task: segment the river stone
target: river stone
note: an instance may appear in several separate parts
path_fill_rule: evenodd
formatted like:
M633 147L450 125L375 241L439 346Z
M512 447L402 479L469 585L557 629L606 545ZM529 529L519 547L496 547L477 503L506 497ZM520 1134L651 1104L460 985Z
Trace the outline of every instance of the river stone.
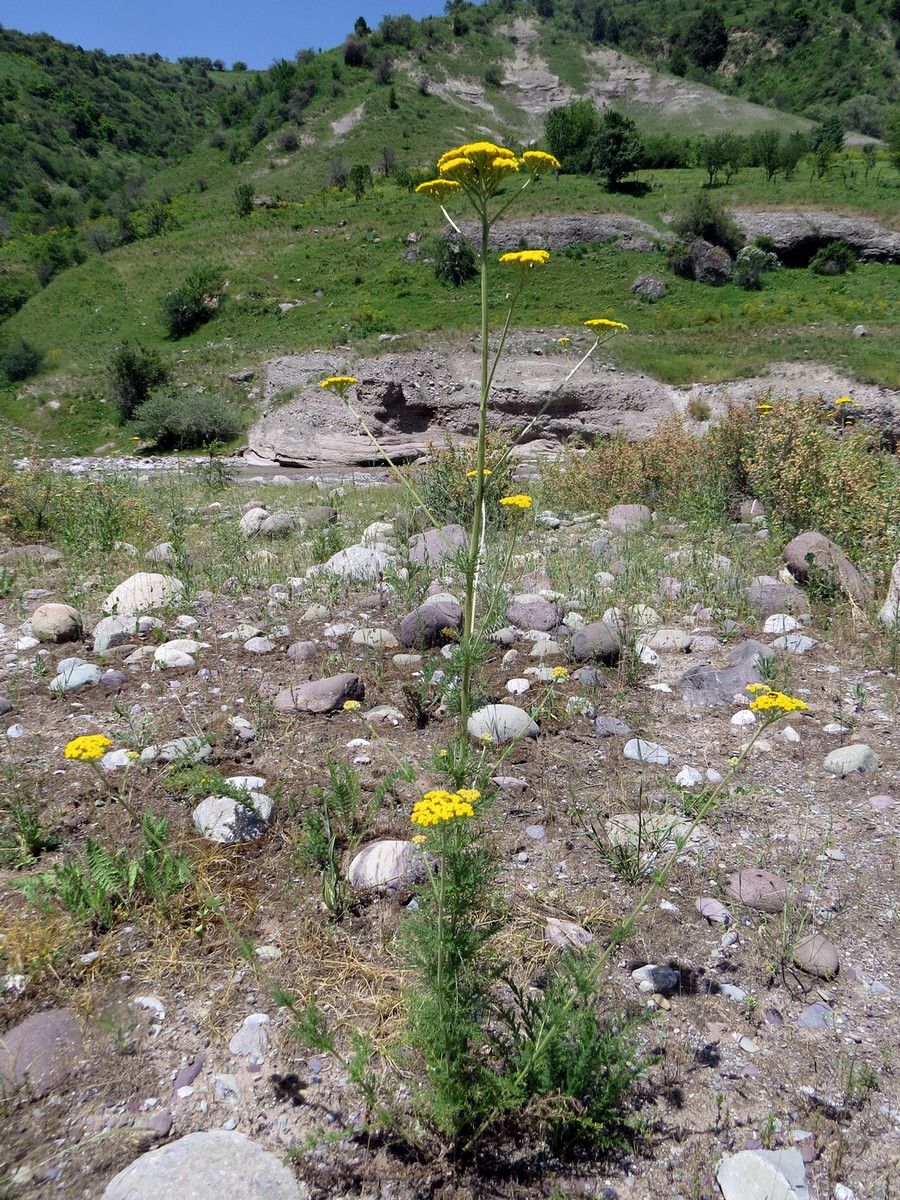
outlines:
M182 600L184 589L183 583L175 577L149 572L138 572L117 586L105 599L102 606L103 612L118 615L141 613L151 610L179 604Z
M329 506L318 506L303 511L300 515L308 527L315 529L328 527L336 522L338 518L338 511Z
M196 1132L143 1154L111 1180L99 1200L160 1200L165 1197L176 1197L180 1200L284 1200L302 1200L307 1195L277 1154L267 1151L238 1131Z
M748 868L726 877L725 890L729 897L759 911L777 913L783 911L787 901L787 889L782 880L772 872L759 868Z
M365 689L358 675L351 673L343 673L319 680L296 685L279 692L274 701L275 709L285 713L330 713L340 709L347 700L362 701L365 697Z
M692 639L691 635L680 629L663 627L656 630L646 641L647 646L655 651L662 652L688 653L691 649Z
M713 897L702 897L695 900L695 909L707 920L727 927L733 923L733 918L725 906Z
M367 627L355 631L351 637L351 643L372 648L394 648L400 645L395 635L390 631L384 628L374 627Z
M408 886L426 881L427 869L421 850L412 841L385 839L370 844L361 850L350 863L347 878L352 886L362 889L374 889L380 892L391 892L402 886Z
M861 607L867 606L873 599L873 588L870 580L861 573L839 546L823 535L817 532L806 531L799 534L786 545L783 552L784 561L792 575L802 583L820 583L833 590L843 592Z
M792 633L775 639L771 644L773 649L797 655L802 655L807 653L817 645L816 641L803 634L797 633Z
M94 627L92 632L93 648L95 654L103 654L108 650L118 646L132 644L135 638L140 635L140 624L138 615L133 614L124 616L111 616L103 617Z
M277 643L271 638L264 636L253 636L243 643L243 648L246 652L259 655L271 653L278 649Z
M195 807L192 814L193 823L198 832L209 841L229 845L255 841L262 837L271 821L274 808L271 798L258 791L246 791L247 799L245 803L230 797L211 795Z
M260 1058L266 1054L269 1048L269 1037L265 1027L271 1021L267 1013L253 1013L244 1019L241 1027L229 1042L229 1053L234 1056L249 1056Z
M158 647L153 654L152 668L157 670L191 667L196 665L195 660L192 654L173 643L167 643Z
M621 657L622 649L622 640L620 631L614 626L603 621L590 623L574 633L571 640L572 655L578 662L591 661L599 661L608 666L615 666Z
M544 940L550 944L561 949L581 948L593 942L595 937L587 930L573 922L551 917L547 920L544 930Z
M870 747L861 743L854 743L835 750L828 754L823 763L823 769L831 774L842 776L876 770L881 764L881 760Z
M806 1184L806 1171L800 1151L792 1147L770 1151L762 1149L747 1150L722 1158L715 1175L724 1200L810 1200L810 1194Z
M806 1007L797 1018L797 1024L803 1028L815 1031L825 1031L834 1028L834 1011L828 1004L818 1001Z
M74 1013L64 1009L53 1009L30 1016L0 1036L0 1093L25 1087L33 1100L44 1096L64 1081L73 1070L82 1052L83 1042L80 1024Z
M664 766L669 764L669 754L663 747L640 738L635 738L627 742L623 751L625 757L629 760Z
M826 980L833 978L839 971L839 954L834 944L820 934L813 933L799 939L793 949L793 961L804 970Z
M400 640L404 646L422 650L443 645L458 639L452 634L461 631L463 624L463 609L452 597L436 597L428 600L403 618L400 628ZM445 630L454 631L448 635Z
M595 735L600 738L606 738L614 736L629 736L632 730L626 723L615 717L605 716L599 716L592 721L592 728Z
M286 654L288 659L296 663L300 663L314 660L318 654L318 648L317 643L310 641L301 641L292 644L288 647Z
M97 684L100 680L102 672L98 665L88 663L82 660L73 658L59 664L59 672L49 683L49 689L55 693L60 694L71 691L83 686L91 686Z
M59 643L77 640L82 636L83 619L80 613L72 606L60 603L45 603L36 608L31 616L31 626L33 634L39 641Z
M158 757L161 761L174 762L185 761L197 763L209 757L212 752L212 746L203 737L195 736L185 736L167 742L154 749L154 758Z
M777 613L766 617L763 627L763 634L783 636L793 633L801 628L800 622L789 614Z
M245 537L250 538L256 536L259 532L260 528L269 515L266 509L258 505L255 505L244 513L239 522L239 526Z
M785 583L771 576L761 575L755 577L745 591L745 595L752 608L762 617L767 617L777 613L803 613L808 611L808 603L802 591L793 584Z
M607 522L610 530L614 533L623 534L640 531L652 521L652 512L648 506L640 504L621 504L610 507L607 516Z
M283 510L279 510L265 517L259 526L258 532L260 536L272 539L287 537L296 530L296 523L291 514Z
M376 581L393 565L392 556L383 550L357 545L352 545L331 556L323 566L324 571L349 581Z
M37 562L45 566L50 566L59 563L63 557L62 553L58 549L42 544L12 546L0 553L0 565L16 565Z
M438 529L430 529L409 539L408 543L409 549L408 558L413 563L423 565L437 565L451 557L466 543L466 533L459 524L451 524Z
M523 737L538 737L539 728L528 712L516 706L502 703L487 705L470 716L467 723L467 729L470 736L476 739L489 737L498 745Z
M562 621L562 608L556 603L552 602L537 594L522 594L514 597L506 612L506 619L514 626L521 629L546 632L556 629Z

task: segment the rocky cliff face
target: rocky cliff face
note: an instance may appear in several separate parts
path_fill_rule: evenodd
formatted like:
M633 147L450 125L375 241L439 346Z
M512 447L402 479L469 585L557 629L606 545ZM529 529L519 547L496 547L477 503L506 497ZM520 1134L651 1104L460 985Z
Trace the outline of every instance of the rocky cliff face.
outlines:
M361 360L322 351L279 358L270 363L266 393L269 400L289 389L296 393L290 401L271 408L251 428L246 456L250 461L311 468L379 464L384 460L373 438L399 463L413 460L447 436L474 438L477 426L480 357L474 343L443 354L434 349ZM808 364L778 364L768 376L722 384L676 388L643 375L627 375L593 359L558 395L553 395L571 361L548 351L554 339L544 333L519 334L497 372L491 400L490 427L516 431L528 425L551 396L550 405L524 436L521 453L529 459L556 452L565 440L577 437L593 440L620 431L633 440L645 437L670 413L683 411L693 397L707 401L714 416L723 411L728 399L749 399L771 390L774 396L820 393L835 397L849 392L862 404L858 415L879 425L895 438L900 437L900 391L857 384L827 368ZM360 380L349 396L360 421L337 398L317 386L327 375L347 373Z

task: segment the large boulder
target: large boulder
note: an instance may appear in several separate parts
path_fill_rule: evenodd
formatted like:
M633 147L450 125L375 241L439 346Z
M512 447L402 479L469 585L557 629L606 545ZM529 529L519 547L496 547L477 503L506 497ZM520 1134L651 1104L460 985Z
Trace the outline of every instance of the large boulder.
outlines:
M885 601L878 613L880 623L887 628L894 629L900 620L900 558L898 558L892 569L887 595Z
M278 711L286 713L316 713L325 714L337 711L348 701L362 701L365 696L365 688L358 675L351 673L343 673L323 679L304 683L280 691L274 699L274 706Z
M818 250L839 239L847 243L863 261L900 262L900 232L886 228L874 219L819 211L734 209L731 214L750 242L763 235L770 239L781 261L792 266L806 266Z
M117 586L104 600L102 607L104 613L119 615L138 614L181 603L185 586L179 579L167 575L149 572L138 572Z
M40 1098L62 1083L74 1068L82 1053L83 1041L80 1024L74 1013L64 1009L52 1009L32 1015L0 1036L0 1096L10 1090L25 1088L33 1099Z
M78 610L67 604L50 602L40 605L31 615L32 634L41 641L49 641L60 643L77 640L82 636L83 619Z
M419 649L426 649L443 645L456 639L455 635L463 628L463 610L457 602L450 598L436 598L422 604L404 617L400 627L400 640L404 646Z
M459 524L451 524L438 529L430 529L409 539L409 558L412 563L422 565L438 565L455 554L465 545L466 533Z
M799 582L821 584L832 590L843 592L861 607L870 604L874 594L871 580L861 573L837 544L818 532L806 531L793 538L784 548L783 557L789 571Z
M750 584L745 590L745 595L752 608L762 617L780 613L803 613L808 611L808 602L802 591L793 584L783 582L771 576L761 575L753 578Z
M690 245L690 257L693 276L696 281L712 286L723 286L731 281L733 270L733 261L730 255L723 247L713 245L701 238L695 238Z
M622 631L610 623L600 621L591 623L576 631L571 640L572 655L578 662L598 661L608 666L616 666L622 654Z

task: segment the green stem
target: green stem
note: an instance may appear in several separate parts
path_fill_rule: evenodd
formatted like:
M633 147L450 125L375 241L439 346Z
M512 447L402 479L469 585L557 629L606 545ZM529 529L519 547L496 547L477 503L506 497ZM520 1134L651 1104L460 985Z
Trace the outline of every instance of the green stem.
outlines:
M449 1071L449 1039L447 1027L445 998L443 985L445 950L445 936L444 923L446 860L449 821L442 824L441 839L441 859L438 883L438 904L437 919L438 935L437 958L437 974L436 987L440 1026L444 1034L444 1050L445 1070Z

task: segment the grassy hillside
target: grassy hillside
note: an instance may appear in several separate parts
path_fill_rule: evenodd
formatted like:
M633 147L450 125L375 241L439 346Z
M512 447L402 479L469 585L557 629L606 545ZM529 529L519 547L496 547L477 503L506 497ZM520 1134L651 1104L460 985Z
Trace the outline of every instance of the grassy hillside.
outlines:
M440 230L439 213L410 190L451 142L487 136L521 147L543 126L542 108L568 101L578 80L591 92L612 78L592 44L567 37L559 11L540 25L531 9L490 4L419 22L390 17L375 31L358 31L339 49L276 64L268 73L229 73L147 60L145 67L170 81L174 107L164 108L162 84L151 91L175 134L178 113L195 112L194 143L170 161L154 160L136 206L114 218L111 192L104 211L73 227L23 228L24 209L7 208L10 233L0 253L0 354L23 341L46 355L34 377L0 387L0 415L49 446L89 449L107 440L125 445L131 433L113 421L107 376L110 354L125 341L144 347L170 367L175 387L203 388L252 410L247 390L227 378L277 354L324 345L357 345L377 351L382 335L452 335L472 329L477 299L474 283L456 289L437 283L431 263ZM556 256L517 311L520 325L556 329L599 314L626 320L633 332L615 348L619 363L678 383L755 374L773 357L824 360L888 386L900 383L896 361L898 268L871 264L835 279L786 270L767 278L762 292L709 288L670 274L661 250L647 255L594 245ZM838 154L822 178L809 158L789 177L746 166L713 193L723 204L837 209L895 220L900 176L887 155ZM634 214L664 234L673 215L708 177L699 168L657 169L640 171L632 188L610 194L588 175L545 178L515 215L610 211ZM206 269L218 302L211 319L185 338L167 337L161 303L199 267ZM647 133L685 133L687 108L649 102L624 101ZM648 70L651 94L660 82L682 100L689 94L711 130L710 92ZM655 306L638 303L628 290L634 278L651 271L667 278L669 295ZM760 128L798 128L794 117L746 106L740 121L757 112ZM358 200L348 182L354 166L365 175ZM872 336L856 340L849 331L864 320ZM84 56L82 52L53 45L46 55ZM734 119L725 102L714 107L718 121ZM551 95L542 86L548 75L557 82Z

